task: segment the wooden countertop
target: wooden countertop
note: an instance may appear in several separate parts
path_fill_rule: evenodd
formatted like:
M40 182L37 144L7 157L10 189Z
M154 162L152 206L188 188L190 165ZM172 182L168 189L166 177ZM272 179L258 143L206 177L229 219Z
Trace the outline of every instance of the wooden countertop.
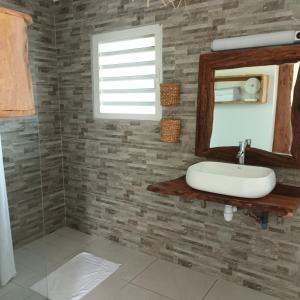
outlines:
M174 195L197 200L216 202L222 204L235 206L239 208L254 209L263 212L268 212L280 216L293 216L300 205L300 188L281 184L277 184L274 190L268 195L262 198L253 199L234 197L223 195L206 192L194 189L187 185L185 178L185 176L172 180L153 184L148 186L147 190L153 192L163 195Z

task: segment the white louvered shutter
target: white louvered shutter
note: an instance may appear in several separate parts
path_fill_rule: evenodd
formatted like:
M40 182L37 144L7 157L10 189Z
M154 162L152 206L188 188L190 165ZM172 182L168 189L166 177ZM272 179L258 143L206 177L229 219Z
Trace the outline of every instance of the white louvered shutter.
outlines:
M161 118L161 110L159 102L159 85L161 78L161 64L162 58L161 43L161 27L157 25L153 26L149 26L111 33L97 35L93 37L93 54L94 58L93 62L94 76L94 102L95 116L101 118L126 119L144 119L155 120Z

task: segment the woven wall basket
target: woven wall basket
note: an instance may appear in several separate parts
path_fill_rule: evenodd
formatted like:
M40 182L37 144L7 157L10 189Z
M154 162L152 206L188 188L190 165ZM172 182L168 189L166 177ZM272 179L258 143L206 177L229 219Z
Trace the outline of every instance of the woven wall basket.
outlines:
M176 105L180 103L180 84L178 83L162 83L160 86L160 101L162 106L171 106Z
M163 142L174 143L178 143L180 142L181 124L181 120L175 119L162 119L160 123L160 140Z

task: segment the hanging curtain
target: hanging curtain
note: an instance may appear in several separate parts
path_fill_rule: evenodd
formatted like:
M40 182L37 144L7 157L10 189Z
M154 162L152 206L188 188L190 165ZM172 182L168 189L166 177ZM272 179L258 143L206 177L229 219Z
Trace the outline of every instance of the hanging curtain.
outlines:
M0 286L6 285L16 274L12 241L10 222L8 203L6 188L5 175L4 171L3 158L1 139L0 136Z

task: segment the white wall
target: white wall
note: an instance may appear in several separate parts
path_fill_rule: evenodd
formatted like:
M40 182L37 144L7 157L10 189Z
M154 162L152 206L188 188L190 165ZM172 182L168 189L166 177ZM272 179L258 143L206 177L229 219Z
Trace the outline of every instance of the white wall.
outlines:
M265 74L269 75L268 100L266 104L220 104L215 104L213 130L210 147L231 146L237 146L239 142L249 138L252 140L252 147L263 149L268 151L272 151L276 110L276 109L278 74L278 66L274 65L262 66L223 70L216 70L216 76L242 75L251 74Z

